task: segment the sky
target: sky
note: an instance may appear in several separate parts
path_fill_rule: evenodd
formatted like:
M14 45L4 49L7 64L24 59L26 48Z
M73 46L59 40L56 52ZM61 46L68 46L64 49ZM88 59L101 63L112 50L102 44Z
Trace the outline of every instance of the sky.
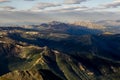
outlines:
M84 21L91 21L108 20L118 20L120 17L120 13L119 15L120 9L120 0L0 0L0 24L33 24L46 22L55 21L67 22Z

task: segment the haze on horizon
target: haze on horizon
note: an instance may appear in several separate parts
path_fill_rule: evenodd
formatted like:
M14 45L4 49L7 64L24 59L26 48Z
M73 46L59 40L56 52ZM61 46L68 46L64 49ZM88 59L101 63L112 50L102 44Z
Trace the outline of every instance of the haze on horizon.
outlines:
M108 20L119 20L120 18L120 13L119 15L120 9L120 0L43 0L18 0L0 0L0 24L34 24L38 23L54 21L71 22L84 20L85 21L91 21Z

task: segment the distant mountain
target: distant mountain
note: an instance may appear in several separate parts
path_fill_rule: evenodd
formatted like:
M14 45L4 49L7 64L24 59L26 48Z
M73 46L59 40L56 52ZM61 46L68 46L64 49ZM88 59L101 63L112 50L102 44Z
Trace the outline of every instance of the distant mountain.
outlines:
M106 26L106 31L109 32L116 34L120 34L120 20L105 20L101 21L98 21L94 23L99 24L105 26Z
M73 35L88 34L101 34L102 32L101 28L102 30L104 27L103 26L99 26L91 23L89 24L85 23L80 25L79 23L79 25L70 23L65 23L53 21L53 22L48 23L44 23L40 25L34 27L38 30L45 30L54 31L58 31L64 33L73 34Z
M96 22L96 23L107 26L120 26L120 20L102 20L104 21L100 21Z
M102 30L106 28L105 26L99 25L91 22L79 21L80 22L76 22L72 24L75 25L86 27L92 29L98 29Z

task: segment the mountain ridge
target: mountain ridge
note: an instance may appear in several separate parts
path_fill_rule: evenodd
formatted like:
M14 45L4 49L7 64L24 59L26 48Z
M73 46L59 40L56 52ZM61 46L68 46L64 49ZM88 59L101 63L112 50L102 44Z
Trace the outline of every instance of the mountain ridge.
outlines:
M53 77L57 79L64 80L110 80L108 79L115 80L113 79L117 80L119 79L120 63L120 53L119 55L120 47L119 49L120 34L111 34L95 33L91 32L91 34L88 34L93 30L80 26L74 26L70 24L61 23L57 22L52 22L54 23L47 23L41 26L39 25L33 26L32 28L20 27L0 27L1 32L0 33L0 66L1 64L0 73L0 79L3 80L7 78L9 78L15 80L16 77L23 80L26 79L34 80L34 78L37 80L41 79L46 80L54 80ZM86 29L88 30L86 33ZM31 75L35 74L35 76Z

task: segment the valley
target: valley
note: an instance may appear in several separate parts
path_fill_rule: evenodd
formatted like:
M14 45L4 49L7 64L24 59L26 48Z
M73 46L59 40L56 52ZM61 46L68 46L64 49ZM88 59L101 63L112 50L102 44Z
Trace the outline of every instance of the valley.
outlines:
M0 27L0 67L1 65L0 72L0 80L119 80L120 72L120 41L120 34L103 34L105 33L104 28L102 25L101 28L89 27L88 26L90 23L88 25L84 25L79 23L79 25L73 24L64 23L53 21L54 22L39 24L41 25L33 25L13 27L9 26L10 27Z

